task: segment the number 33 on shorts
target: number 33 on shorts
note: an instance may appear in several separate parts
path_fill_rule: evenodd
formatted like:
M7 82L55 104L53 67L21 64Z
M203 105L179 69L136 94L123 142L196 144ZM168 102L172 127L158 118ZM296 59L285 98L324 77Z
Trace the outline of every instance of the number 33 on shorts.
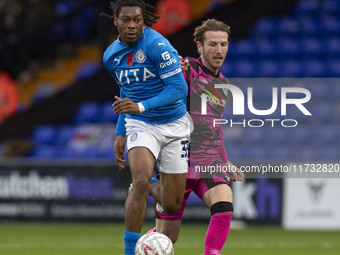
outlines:
M181 154L181 158L186 158L188 162L188 154L189 140L182 140L181 143L182 147Z

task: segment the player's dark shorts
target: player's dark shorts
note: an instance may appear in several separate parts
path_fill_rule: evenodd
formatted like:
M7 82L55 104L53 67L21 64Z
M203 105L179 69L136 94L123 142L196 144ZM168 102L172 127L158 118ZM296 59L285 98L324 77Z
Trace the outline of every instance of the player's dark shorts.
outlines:
M164 212L162 207L157 203L155 205L155 217L159 219L168 220L181 220L183 216L184 209L186 204L186 202L192 190L203 202L203 195L210 189L220 184L226 184L230 186L230 182L224 178L216 176L213 176L213 178L207 178L187 179L187 180L184 197L183 200L180 210L175 214L168 214Z

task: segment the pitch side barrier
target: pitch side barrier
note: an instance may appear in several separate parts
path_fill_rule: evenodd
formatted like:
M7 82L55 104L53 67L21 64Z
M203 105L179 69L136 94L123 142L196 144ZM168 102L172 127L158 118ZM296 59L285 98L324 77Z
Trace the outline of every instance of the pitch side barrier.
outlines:
M26 160L1 160L0 165L0 220L59 221L122 221L124 217L124 204L131 179L128 169L120 172L113 161L48 161ZM283 173L270 176L263 174L255 176L245 172L246 180L232 184L234 195L234 219L243 220L249 223L281 224L283 213L283 198L285 180ZM211 214L193 193L188 200L184 215L184 220L191 221L208 221ZM153 199L149 196L148 203L147 220L153 221L154 217ZM261 166L261 164L239 164L235 162L236 166ZM323 178L324 182L332 178ZM304 180L306 178L291 178ZM281 165L272 164L277 167ZM313 180L311 177L306 180Z

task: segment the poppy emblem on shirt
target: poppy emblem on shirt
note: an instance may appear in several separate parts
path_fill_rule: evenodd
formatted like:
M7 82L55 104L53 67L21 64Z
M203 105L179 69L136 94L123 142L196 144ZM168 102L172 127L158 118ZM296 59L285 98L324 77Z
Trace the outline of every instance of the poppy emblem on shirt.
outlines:
M132 54L128 54L127 57L127 64L130 66L134 65L133 64L133 56L135 56L131 53Z

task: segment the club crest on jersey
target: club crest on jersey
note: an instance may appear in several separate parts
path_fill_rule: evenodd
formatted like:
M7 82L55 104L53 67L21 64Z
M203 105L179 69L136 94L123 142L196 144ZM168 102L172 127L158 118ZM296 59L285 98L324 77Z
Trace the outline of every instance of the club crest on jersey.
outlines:
M144 51L142 50L138 50L136 54L136 59L138 63L144 63L146 59L146 55Z
M138 135L139 134L135 133L133 134L132 135L130 139L132 143L133 142L137 139Z
M132 66L133 64L133 54L131 53L127 55L127 61L126 61L129 66Z

